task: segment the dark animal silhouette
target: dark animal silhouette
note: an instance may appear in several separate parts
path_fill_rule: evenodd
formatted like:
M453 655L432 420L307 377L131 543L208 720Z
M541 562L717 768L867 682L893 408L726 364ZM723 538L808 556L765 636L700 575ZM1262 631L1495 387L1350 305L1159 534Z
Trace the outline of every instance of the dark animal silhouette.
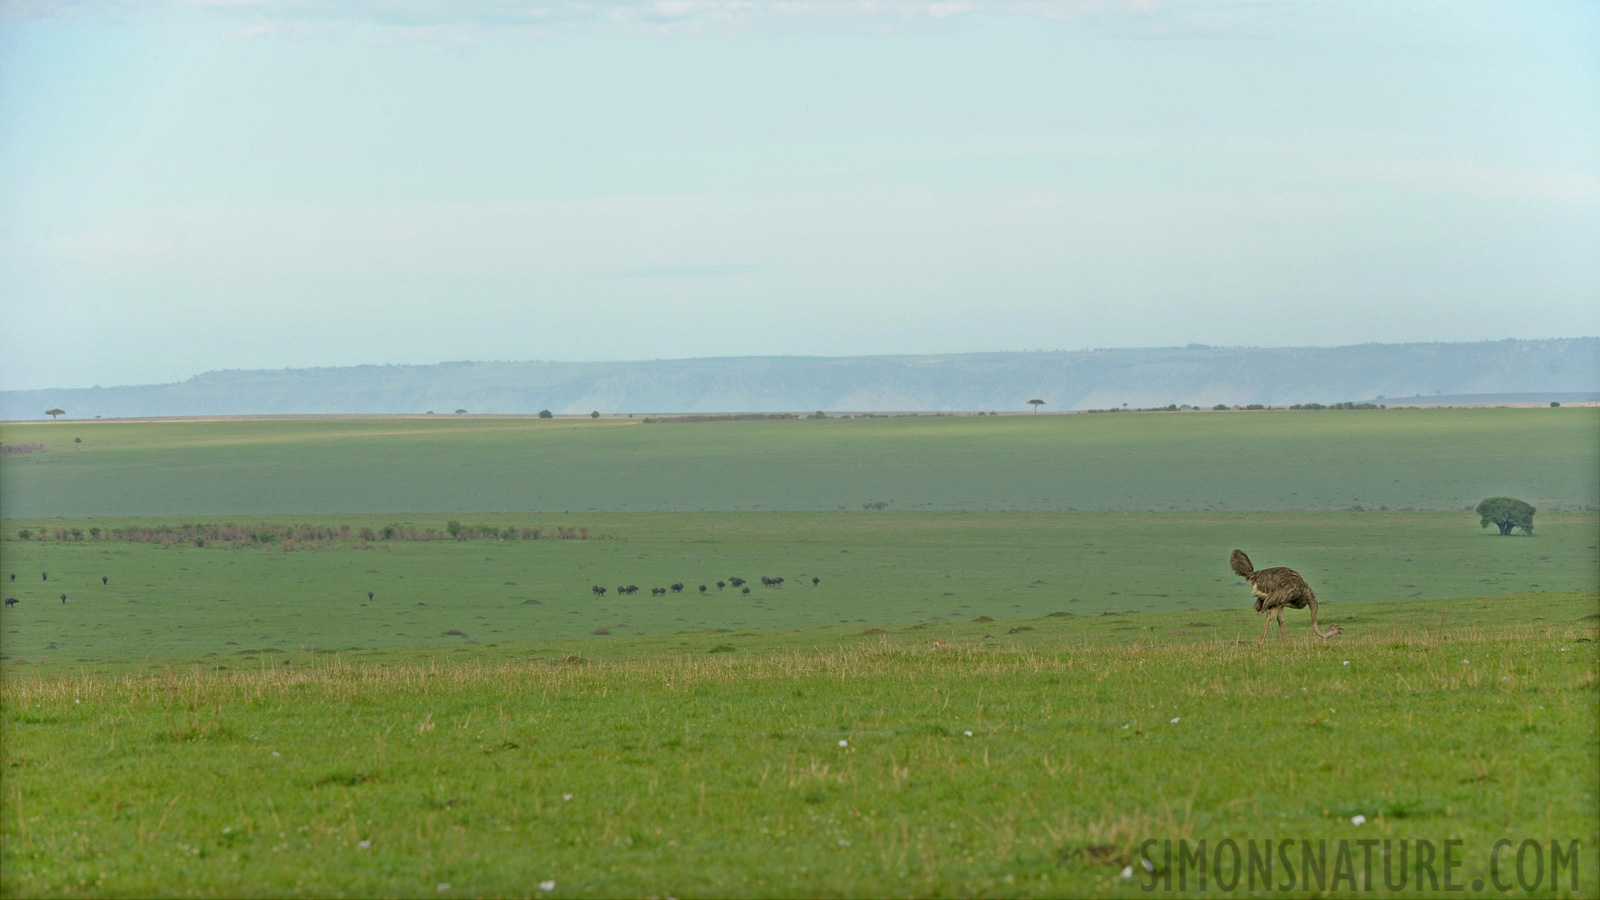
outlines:
M4 604L7 606L11 606L15 605L19 602L17 598L9 597L4 599Z
M366 593L370 601L373 600L374 596L374 592L370 591Z
M716 586L719 590L723 590L725 587L725 582L720 580L716 582ZM13 578L14 581L14 575Z
M16 577L15 573L10 573L10 580L11 582L15 582Z
M1283 612L1284 608L1301 609L1309 607L1313 632L1325 639L1342 633L1339 625L1330 623L1325 633L1319 626L1317 600L1310 586L1298 572L1285 567L1275 567L1256 571L1247 555L1236 549L1230 555L1230 567L1238 575L1247 580L1256 599L1255 612L1266 612L1268 617L1258 644L1264 646L1270 625L1275 618L1280 627L1280 641L1286 641L1284 634Z
M664 595L668 593L667 589L662 587L651 587L651 596Z
M109 580L107 576L102 576L102 581L103 585L108 585ZM370 594L369 597L370 599Z
M746 583L744 579L737 577L730 577L729 582L735 587L742 587Z
M685 586L683 583L674 583L671 587L671 592L678 593L683 591Z
M811 579L814 586L818 585L820 582L820 578L815 576Z
M704 595L707 591L708 587L702 583L698 588L700 594Z
M639 589L637 585L630 584L627 589L626 593L630 595L636 593Z
M47 581L48 579L48 572L42 572L41 575L42 580Z
M608 591L605 587L598 585L592 585L591 590L597 597L602 596Z
M742 593L747 595L750 593L750 589L747 587L743 587L742 589L741 587Z
M64 592L60 597L62 603L65 604L67 600L67 596Z

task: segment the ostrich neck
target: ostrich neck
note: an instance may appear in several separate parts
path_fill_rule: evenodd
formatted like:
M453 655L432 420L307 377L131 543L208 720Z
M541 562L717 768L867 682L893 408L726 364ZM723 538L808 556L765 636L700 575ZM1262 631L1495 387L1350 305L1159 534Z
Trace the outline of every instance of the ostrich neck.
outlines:
M1309 601L1309 605L1311 616L1311 623L1314 633L1323 638L1328 638L1336 635L1338 632L1331 630L1325 632L1318 626L1318 609L1316 601L1313 596Z

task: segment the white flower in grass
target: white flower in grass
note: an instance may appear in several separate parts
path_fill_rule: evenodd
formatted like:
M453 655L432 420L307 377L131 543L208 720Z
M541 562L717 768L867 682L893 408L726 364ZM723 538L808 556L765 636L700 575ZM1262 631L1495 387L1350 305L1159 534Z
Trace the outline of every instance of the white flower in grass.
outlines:
M556 882L553 880L545 880L540 882L538 886L541 891L548 892L553 891L556 886Z
M442 892L447 891L451 889L451 883L439 883L436 888L437 891Z
M848 740L842 739L838 741L838 746L842 748L848 747Z
M1364 815L1358 814L1353 816L1351 820L1352 824L1358 826L1365 824L1368 820Z
M1344 660L1342 665L1346 666L1350 665L1350 661L1348 660Z
M973 732L970 730L968 730L964 732L965 736L969 737L973 737Z
M1121 872L1121 878L1126 879L1132 878L1133 874L1133 869L1131 865L1125 867Z
M1173 717L1170 722L1172 724L1176 724L1180 721L1180 717Z
M371 849L371 841L367 839L357 842L357 848L363 850Z
M850 846L850 842L846 839L842 838L838 838L838 845L841 847L846 847Z
M572 793L563 793L563 802L567 802L572 800L574 796Z

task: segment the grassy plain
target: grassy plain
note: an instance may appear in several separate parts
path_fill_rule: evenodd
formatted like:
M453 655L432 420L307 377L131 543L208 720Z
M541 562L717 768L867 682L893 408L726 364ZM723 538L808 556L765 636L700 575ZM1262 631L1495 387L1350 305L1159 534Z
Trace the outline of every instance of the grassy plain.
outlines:
M1055 611L1091 616L1104 612L1180 610L1226 613L1230 637L1258 630L1248 591L1226 566L1229 551L1242 546L1260 566L1289 564L1311 579L1331 618L1368 601L1593 590L1600 585L1600 542L1593 513L1540 514L1534 538L1502 537L1466 512L1026 512L866 513L607 513L542 523L588 526L591 540L379 542L293 550L129 543L16 540L17 531L40 520L10 522L0 552L6 594L20 601L1 615L5 661L55 669L141 660L150 668L169 658L250 657L255 650L431 648L470 657L491 644L549 639L691 632L955 623L979 618L1035 618ZM309 522L381 526L387 519L316 517ZM750 595L713 586L735 574L752 582ZM542 524L526 516L473 516L497 525ZM648 589L683 582L686 592L655 598ZM410 517L405 521L443 531L445 518ZM706 638L679 636L682 650L698 647ZM782 587L761 587L762 575L785 577ZM642 587L629 598L615 592L623 583ZM597 599L589 589L598 582L611 590ZM70 519L52 528L93 527Z
M1487 860L1496 840L1578 843L1577 872L1540 896L1600 895L1600 519L1600 411L1566 409L936 418L642 425L461 418L3 425L5 444L44 443L43 451L0 456L0 585L20 602L0 612L0 895L992 896L1143 895L1142 840L1330 841L1326 885L1307 882L1297 842L1287 893L1373 896L1454 893L1417 886L1385 887L1383 866L1339 880L1338 840L1462 840L1453 882L1498 897ZM344 541L286 549L94 541L91 528L220 521L442 527L446 522L587 527L590 540ZM1323 643L1291 612L1288 644L1256 648L1261 622L1225 561L1232 547L1306 574L1343 636ZM1534 537L1498 537L1461 508L1495 492L1519 495L1541 506ZM749 595L695 589L734 574L755 582ZM1227 893L1189 871L1181 893ZM652 598L649 587L682 581L686 593ZM1177 866L1154 850L1157 875Z
M0 436L5 444L43 444L41 452L7 455L0 469L0 508L7 519L49 516L232 516L285 514L650 511L859 510L865 502L886 502L892 510L1225 510L1391 508L1459 510L1491 495L1515 495L1546 511L1600 507L1600 408L1149 413L884 418L643 425L637 420L557 420L445 417L4 424Z
M1227 893L1144 840L1293 842L1289 865L1274 864L1271 887L1288 895L1403 896L1451 894L1504 896L1489 878L1515 885L1513 867L1488 868L1496 840L1542 842L1546 871L1539 896L1594 896L1598 889L1595 595L1367 604L1364 625L1327 644L1302 632L1269 651L1200 636L1190 613L1145 613L959 625L941 650L920 626L879 634L803 631L758 651L671 653L641 637L614 662L581 661L556 643L496 661L364 665L330 654L218 673L191 667L156 676L7 680L3 882L8 895L420 896L1144 896L1143 856L1183 894ZM1451 881L1422 882L1414 851L1391 871L1402 841L1458 842ZM1324 882L1305 871L1301 841L1326 842ZM1551 890L1549 844L1578 849ZM1373 865L1363 867L1361 840L1373 840ZM986 642L980 629L1020 628ZM1134 629L1123 636L1102 629L1111 620Z

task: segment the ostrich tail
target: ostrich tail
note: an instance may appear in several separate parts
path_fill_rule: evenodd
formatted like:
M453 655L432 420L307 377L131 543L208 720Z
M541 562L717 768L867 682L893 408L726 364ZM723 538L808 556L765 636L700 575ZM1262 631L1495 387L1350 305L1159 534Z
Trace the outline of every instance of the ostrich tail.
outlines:
M1239 576L1244 577L1250 576L1254 571L1252 563L1248 557L1243 551L1235 549L1230 556L1230 566L1233 572Z

